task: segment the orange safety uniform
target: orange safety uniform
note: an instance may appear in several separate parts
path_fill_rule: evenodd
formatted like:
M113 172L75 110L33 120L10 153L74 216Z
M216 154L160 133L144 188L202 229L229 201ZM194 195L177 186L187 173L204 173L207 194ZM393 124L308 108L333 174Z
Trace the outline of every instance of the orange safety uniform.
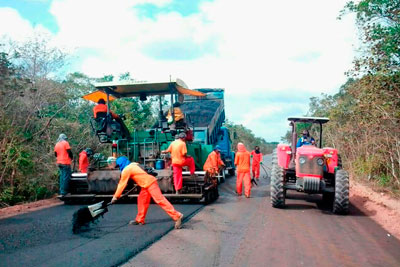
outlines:
M246 149L246 148L243 143L238 143L237 147L238 151L235 156L235 164L237 168L237 174L236 191L238 195L242 195L242 183L244 183L246 197L250 197L251 191L250 165L250 159L251 155L250 154Z
M254 149L251 153L253 159L252 162L252 171L253 177L257 178L258 180L260 173L260 162L262 162L263 158L263 156L261 152L260 152L257 154Z
M100 112L107 113L107 105L105 104L97 104L97 105L93 107L93 110L94 118L97 118L97 113ZM110 113L114 119L117 119L118 117L118 115L117 115L111 111L110 112Z
M219 168L223 165L224 165L224 162L221 160L220 153L215 152L217 151L212 151L208 156L208 157L203 167L203 170L210 173L214 174L218 173Z
M82 173L88 173L88 171L89 161L87 155L87 153L84 149L79 155L79 171Z
M184 118L184 115L179 107L174 107L174 120L175 122L181 120L185 119ZM170 120L172 116L171 115L171 111L169 108L168 112L167 117L166 115L168 121Z
M120 197L128 182L131 178L138 186L142 187L137 201L138 205L138 213L135 220L140 223L145 223L145 219L150 203L150 199L153 198L154 202L158 204L174 221L178 220L182 214L174 209L170 202L163 196L157 182L157 179L153 176L148 174L135 163L131 163L123 169L119 183L116 191L114 195L115 199Z
M67 141L63 140L64 141L57 142L56 146L55 144L54 152L58 153L57 154L57 164L70 165L71 163L71 159L67 151L69 149L71 149L69 144Z
M193 158L189 156L186 156L187 152L186 144L183 140L179 139L173 141L170 145L166 151L167 152L171 153L174 181L174 186L176 191L180 190L182 187L183 178L182 177L182 167L187 166L189 167L190 173L192 175L194 174L195 170L195 163Z

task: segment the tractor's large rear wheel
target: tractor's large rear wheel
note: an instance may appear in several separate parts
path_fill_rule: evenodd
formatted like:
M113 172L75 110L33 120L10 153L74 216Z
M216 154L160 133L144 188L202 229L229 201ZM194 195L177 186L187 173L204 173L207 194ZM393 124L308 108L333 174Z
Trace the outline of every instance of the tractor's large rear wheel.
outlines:
M284 189L284 175L283 168L278 165L277 155L275 150L274 152L273 160L272 164L271 179L271 203L274 208L282 208L286 205L285 204L286 189Z
M340 169L336 171L335 176L335 191L333 205L333 212L337 214L347 214L349 210L349 176L347 172L347 171Z

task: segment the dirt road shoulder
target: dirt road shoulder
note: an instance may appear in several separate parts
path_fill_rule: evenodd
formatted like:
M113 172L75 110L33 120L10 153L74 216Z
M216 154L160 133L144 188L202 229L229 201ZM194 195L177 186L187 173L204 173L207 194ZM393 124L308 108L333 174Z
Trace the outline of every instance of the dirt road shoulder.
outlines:
M21 214L46 208L47 208L63 204L64 203L55 197L50 199L41 200L34 202L17 205L12 206L0 209L0 219L2 219L15 216Z
M352 181L350 187L350 202L361 211L382 226L386 230L400 240L400 200L395 199L383 193L379 193L374 191L370 188L358 182Z

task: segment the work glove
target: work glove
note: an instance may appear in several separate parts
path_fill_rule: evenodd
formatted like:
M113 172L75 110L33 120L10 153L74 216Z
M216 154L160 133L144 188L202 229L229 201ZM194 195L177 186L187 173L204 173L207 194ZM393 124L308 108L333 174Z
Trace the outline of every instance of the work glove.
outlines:
M260 162L260 165L263 165L263 162Z
M115 197L113 197L111 201L111 204L115 204L116 203L118 199Z

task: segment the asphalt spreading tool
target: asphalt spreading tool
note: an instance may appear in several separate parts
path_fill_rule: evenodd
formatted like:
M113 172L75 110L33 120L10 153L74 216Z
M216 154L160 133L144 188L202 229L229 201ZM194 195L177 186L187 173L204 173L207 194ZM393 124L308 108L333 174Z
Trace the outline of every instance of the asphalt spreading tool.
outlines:
M258 185L255 179L253 177L251 180L251 183L257 186L258 186Z
M95 223L98 218L108 212L108 207L113 204L111 202L107 203L104 202L106 201L101 201L101 202L81 208L73 214L72 225L72 230L74 234L77 234L81 232L84 227L88 226L92 223ZM120 199L121 199L126 196L130 193L135 189L136 189L137 185L134 185L131 189L122 195Z

